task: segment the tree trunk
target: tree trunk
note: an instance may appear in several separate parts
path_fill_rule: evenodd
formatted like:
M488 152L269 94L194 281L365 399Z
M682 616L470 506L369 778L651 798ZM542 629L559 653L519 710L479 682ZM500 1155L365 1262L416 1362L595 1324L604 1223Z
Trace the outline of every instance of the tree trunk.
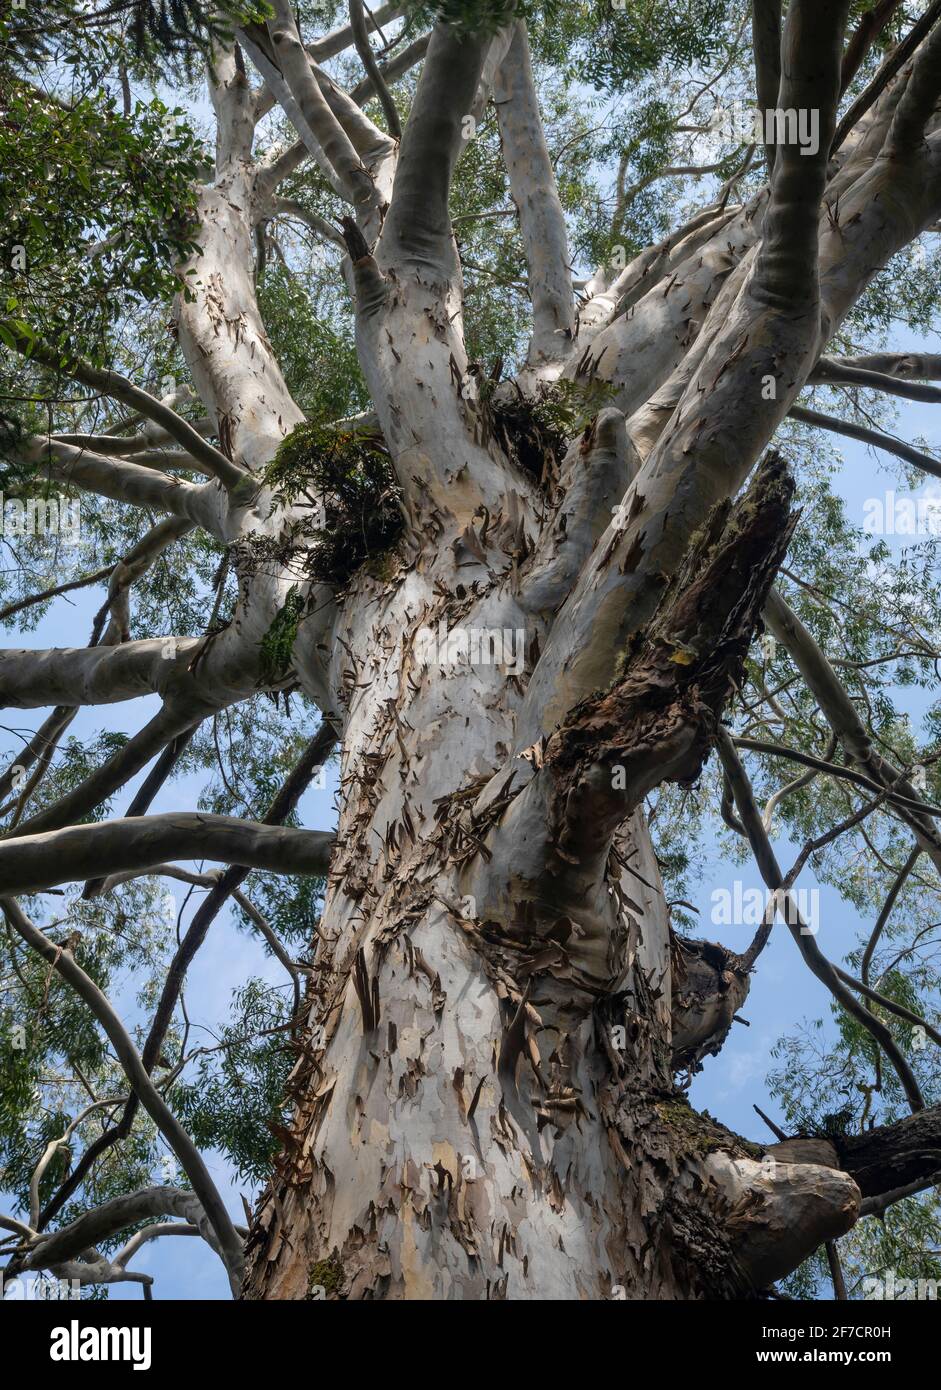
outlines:
M612 279L600 270L576 315L560 200L541 191L551 177L524 27L464 39L440 24L433 35L400 149L303 56L290 6L279 0L267 31L252 25L244 43L301 134L300 146L253 166L244 80L230 61L213 87L221 133L216 185L205 193L197 295L179 306L179 337L224 450L258 473L301 419L269 349L247 267L253 227L268 214L279 178L310 152L357 213L344 223L359 354L404 515L399 540L342 579L312 579L303 510L269 491L231 490L220 533L234 545L262 534L282 547L277 565L238 561L242 587L233 665L223 637L205 661L235 688L258 680L257 651L296 586L303 604L282 685L296 679L342 735L338 832L289 1094L294 1120L250 1234L244 1297L255 1299L705 1298L753 1296L856 1221L861 1191L834 1151L773 1153L748 1143L692 1110L673 1078L719 1049L747 992L753 957L674 937L643 810L645 796L663 781L693 782L709 754L794 526L788 470L770 454L738 496L840 322L878 266L938 214L937 143L896 142L890 164L879 156L898 96L873 109L866 135L828 160L839 90L845 4L794 5L782 38L781 104L821 110L820 151L777 148L772 183L744 206L709 209ZM461 267L447 206L453 167L491 90L527 257L534 324L529 353L514 384L484 383L463 345ZM525 431L546 392L602 390L608 397L564 447L539 444L537 470L525 471L507 419ZM839 216L821 205L829 178L840 185ZM906 206L877 196L883 185L905 190Z
M792 1267L801 1254L852 1224L860 1196L850 1176L824 1167L781 1165L691 1110L673 1084L673 1069L721 1043L747 990L747 977L717 946L718 967L694 953L680 961L640 803L644 791L666 775L695 776L787 539L790 486L783 469L772 463L733 514L720 508L623 679L602 698L587 701L555 736L519 751L518 727L535 654L545 645L549 617L523 603L533 549L518 519L497 513L430 554L391 561L382 578L360 571L345 594L331 645L330 712L344 726L338 842L317 942L304 1041L290 1083L297 1110L276 1178L258 1214L245 1293L249 1298L679 1298L747 1295ZM601 420L569 452L570 467L596 466L610 444ZM500 636L496 660L474 660L474 634ZM462 470L454 435L431 475ZM698 645L707 656L689 669L672 658ZM463 457L479 451L474 430L464 429Z
M941 30L926 13L837 126L840 95L892 6L843 49L850 0L771 1L754 7L755 86L762 107L814 118L810 145L768 131L767 180L735 204L736 175L717 200L617 272L602 265L577 294L524 21L480 32L443 23L379 65L368 32L400 9L351 7L351 27L307 45L290 0L274 0L215 47L208 81L218 124L214 179L198 192L198 223L172 323L202 410L194 422L175 412L188 386L157 400L122 376L43 343L9 318L2 342L146 419L141 435L18 435L11 450L45 477L161 516L116 566L88 648L17 651L0 668L0 695L15 708L56 707L9 775L37 764L0 851L0 905L8 926L77 990L108 1035L130 1081L121 1119L102 1131L41 1210L39 1177L83 1117L45 1151L30 1190L30 1225L6 1219L32 1269L43 1267L43 1229L145 1109L185 1168L193 1192L149 1187L57 1230L50 1249L89 1283L128 1278L120 1258L82 1265L81 1251L153 1213L185 1213L224 1258L232 1287L248 1299L687 1299L755 1297L866 1214L927 1186L941 1160L941 1107L925 1108L916 1076L872 1002L911 1023L919 1016L868 985L836 967L789 921L805 962L896 1069L913 1116L861 1135L754 1145L689 1107L688 1078L727 1039L774 916L744 953L674 934L644 807L660 784L694 785L714 747L723 761L726 821L747 836L769 888L787 889L746 775L723 723L763 621L786 650L834 737L825 759L775 745L769 750L873 791L938 867L937 811L891 761L812 635L772 587L796 525L793 478L771 444L808 382L843 383L936 401L939 392L903 381L941 375L934 357L836 357L835 336L879 270L941 216ZM198 1152L153 1079L189 967L214 917L251 868L316 875L330 864L306 996L291 1023L296 1056L286 1099L293 1116L245 1248ZM7 896L86 878L86 898L153 870L211 890L180 938L141 1054L68 944L50 941ZM269 223L284 215L340 246L371 411L354 421L306 421L265 330L257 295ZM301 688L324 722L261 822L219 815L148 815L150 803L202 721L239 702ZM530 340L509 380L468 359L460 246L451 221L453 171L492 97L511 204L469 218L516 213L532 313ZM128 588L168 547L198 527L226 554L202 634L131 641ZM160 711L59 797L18 820L75 708L158 695ZM286 825L333 735L341 747L337 836ZM278 188L310 157L342 206L341 227ZM355 42L366 79L348 94L319 65ZM259 123L277 104L299 138L259 154ZM386 83L424 60L404 131ZM123 820L85 823L153 761ZM164 862L174 855L228 864L217 878ZM623 155L615 224L654 175L627 191ZM803 418L878 443L888 437L803 412ZM302 969L265 929L297 992ZM895 444L896 453L937 473L929 454ZM391 135L366 114L376 94ZM6 611L76 588L73 580Z

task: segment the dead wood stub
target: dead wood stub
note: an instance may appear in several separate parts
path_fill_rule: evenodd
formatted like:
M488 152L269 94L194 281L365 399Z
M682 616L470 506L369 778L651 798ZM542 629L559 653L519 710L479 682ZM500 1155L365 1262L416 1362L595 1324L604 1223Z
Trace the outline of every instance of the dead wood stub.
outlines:
M549 741L544 758L557 780L557 806L578 790L592 769L624 769L619 788L614 777L606 792L596 777L590 791L601 802L610 801L609 813L619 819L646 794L647 784L663 780L662 767L669 765L669 779L686 784L698 777L726 702L741 680L746 656L770 588L798 518L791 510L795 484L778 455L768 455L741 501L729 512L717 508L702 532L693 538L676 579L667 590L653 621L625 655L624 673L609 690L586 699Z

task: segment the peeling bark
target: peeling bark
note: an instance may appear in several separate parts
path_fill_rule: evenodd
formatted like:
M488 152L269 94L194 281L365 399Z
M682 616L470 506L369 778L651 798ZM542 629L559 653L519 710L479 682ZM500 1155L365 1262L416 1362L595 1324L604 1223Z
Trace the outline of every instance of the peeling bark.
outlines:
M382 236L373 252L351 239L360 355L415 531L432 539L418 550L403 543L382 579L359 573L339 599L327 705L343 723L340 822L307 1006L307 1026L289 1086L295 1117L250 1235L246 1298L688 1298L753 1296L858 1219L861 1190L843 1158L818 1145L776 1156L691 1112L673 1080L719 1050L748 991L755 956L673 937L642 812L644 794L665 779L695 780L708 754L792 531L790 480L772 456L734 506L732 502L851 299L906 232L891 217L855 231L848 264L837 264L823 210L828 136L816 161L779 153L772 187L747 207L704 216L588 303L575 337L552 198L538 208L518 156L534 113L518 29L494 85L513 191L528 248L535 330L528 371L604 378L617 386L617 399L567 451L550 498L512 471L492 436L460 343L459 272L442 197L485 56L440 34L432 40ZM811 15L795 4L785 30L784 104L813 95L833 131L844 4ZM526 633L524 669L427 661L418 634L458 628ZM913 220L934 216L934 192L923 194ZM762 405L754 383L774 378L777 395ZM441 162L420 178L420 159L435 145Z
M600 271L576 317L562 214L541 124L524 25L473 37L439 26L378 78L360 5L350 29L305 48L292 7L278 0L268 26L248 25L243 44L269 88L254 94L232 53L219 53L210 90L219 123L215 177L199 192L200 243L174 323L207 419L182 431L169 407L153 418L214 476L197 487L134 462L157 439L36 441L34 457L81 487L169 512L169 535L198 524L232 549L240 589L234 618L222 633L86 649L11 653L0 665L0 694L13 707L56 706L54 733L77 705L160 694L162 712L79 787L0 846L0 890L26 892L75 875L120 882L187 850L229 863L181 944L140 1069L143 1092L189 960L245 866L306 873L329 869L289 1086L292 1121L248 1237L243 1297L254 1299L752 1298L858 1219L862 1204L940 1170L936 1110L846 1142L807 1136L759 1147L690 1109L681 1081L721 1048L747 993L761 941L744 954L674 935L644 812L644 797L664 781L693 784L711 752L763 613L790 651L848 753L879 786L912 791L874 752L823 657L770 590L793 530L793 483L769 444L808 380L939 378L937 358L824 358L832 336L878 269L941 213L941 135L933 129L939 44L925 45L913 73L895 73L832 161L848 0L794 0L753 6L759 100L821 111L820 151L775 148L771 182L743 207L708 207L613 278ZM252 274L254 229L280 210L278 183L310 155L349 206L342 233L359 356L402 509L402 533L386 552L330 583L313 578L300 512L268 490L265 471L302 419L264 331ZM215 817L134 817L102 825L70 826L208 714L258 691L300 685L340 735L340 798L336 838ZM454 167L491 92L526 252L534 324L528 359L510 384L523 415L552 383L610 382L614 402L528 473L495 425L497 407L466 358L460 261L448 207ZM423 56L425 62L401 143L383 134L318 64L356 38L374 91ZM292 592L301 606L285 669L273 675L261 662L264 640ZM299 133L299 144L253 159L255 125L276 99ZM900 807L926 853L941 859L934 825L913 806ZM117 628L137 560L129 556L112 585ZM262 540L277 559L253 565L246 543Z

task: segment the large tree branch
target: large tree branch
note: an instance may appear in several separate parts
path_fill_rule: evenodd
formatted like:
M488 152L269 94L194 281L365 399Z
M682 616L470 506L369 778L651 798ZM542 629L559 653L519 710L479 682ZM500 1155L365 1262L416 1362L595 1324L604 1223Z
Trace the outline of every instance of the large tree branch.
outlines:
M74 826L0 841L0 894L38 893L57 884L134 869L147 869L171 858L204 859L285 874L323 875L327 869L335 837L328 833L275 827L231 817L194 813L172 813Z
M789 413L792 418L806 424L862 442L870 446L893 454L937 477L941 477L941 461L910 445L882 432L854 422L845 421L805 407L793 406Z
M168 738L175 739L180 722L173 708L164 707L152 721L103 765L47 810L32 818L24 829L52 828L70 816L79 820L138 771ZM103 648L113 647L129 640L127 589L165 547L190 528L188 523L173 520L158 523L113 567L108 598L96 616L89 649L94 648L100 639ZM25 758L15 765L23 771L38 757L37 768L21 792L11 826L15 827L30 796L49 765L56 746L79 707L59 706L26 750ZM109 612L112 618L102 638L101 631ZM0 782L0 799L5 795Z
M751 264L748 255L760 237L769 196L767 188L729 218L723 215L713 219L672 248L664 244L664 254L642 253L606 290L586 306L579 334L591 348L567 365L566 377L596 376L618 387L616 402L630 420L673 373L683 373L683 383L674 407L691 380L690 360L699 362L707 347L726 323L733 303L727 303L721 317L718 308L720 298L727 302L730 285L741 290L743 267Z
M332 146L337 130L347 160L353 159L358 164L352 144L330 111L310 70L309 61L304 54L302 69L299 55L295 55L295 68L304 74L303 91L308 97L314 90L313 111L305 109L302 100L297 98L282 69L283 56L274 50L268 34L257 25L240 31L240 40L252 61L264 78L267 86L300 137L298 142L259 170L259 192L273 188L308 156L312 157L336 194L347 202L353 203L353 191L334 166L324 149L320 137L329 138Z
M394 166L397 141L373 122L361 108L352 95L338 85L326 72L314 63L312 72L331 111L349 137L361 160L375 181L377 168L387 161ZM373 213L384 200L384 191L377 186L373 198Z
M401 138L401 126L396 106L387 86L382 71L370 45L369 32L363 0L349 0L350 23L357 52L382 106L390 134L397 140Z
M397 147L396 142L372 122L359 108L358 97L370 95L371 84L368 80L349 94L339 87L330 76L314 64L311 71L330 110L350 140L365 168L373 180L376 189L368 210L360 209L362 225L378 231L376 224L388 198ZM335 172L308 128L305 137L286 149L277 149L260 164L256 176L255 216L264 210L267 201L280 182L297 168L311 154L338 194L346 196ZM259 37L260 48L251 47L256 63L268 71L270 82L277 88L282 105L297 129L305 130L303 115L275 65L275 56ZM424 55L427 39L403 56L401 70L405 71Z
M687 349L665 381L657 374L658 386L629 417L630 436L642 460L647 460L673 421L677 410L716 344L730 315L739 307L740 298L753 272L757 253L757 244L745 252L724 280L718 277L718 293L713 284L702 301L703 325L701 330L697 319L692 320L680 346ZM658 300L661 295L655 294L644 300L643 309L651 299ZM702 260L708 259L710 252L705 251ZM628 334L627 353L631 349ZM695 339L689 347L689 337Z
M870 110L865 113L843 146L831 160L829 171L831 175L827 191L827 202L832 205L871 165L882 150L894 113L905 87L906 75L903 71L881 94Z
M290 571L264 566L245 579L232 621L223 630L200 637L171 637L126 643L113 648L21 650L0 652L0 703L25 708L48 705L110 704L153 692L162 695L173 719L180 721L169 737L200 718L262 690L287 688L296 677L290 667L275 679L263 671L263 643L294 582ZM317 641L331 610L321 603L320 609L300 624L296 646L305 648L297 660L310 669L317 654L309 650Z
M257 474L263 473L286 435L305 417L292 398L266 332L257 298L252 250L253 218L257 210L255 165L238 160L215 185L201 188L198 195L199 251L187 264L192 293L176 297L174 309L178 338L198 392L217 435L226 450L252 470L252 482L243 500L250 505L258 498ZM242 511L239 518L249 525L250 513Z
M131 641L112 648L7 649L0 653L0 702L6 706L32 708L52 705L73 707L121 702L146 694L170 694L194 658L202 645L202 639L188 637Z
M817 151L785 139L778 147L772 180L772 196L752 293L758 301L794 312L798 306L813 303L818 292L818 216L827 177L827 156L839 94L843 31L849 0L816 0L812 6L795 2L790 6L782 37L782 75L779 100L782 110L819 111L821 127Z
M326 219L311 211L295 200L277 197L271 200L270 209L271 215L295 220L306 226L321 238L345 248L345 244L342 232Z
M258 162L255 177L255 196L252 217L253 223L257 222L264 212L269 200L283 181L291 176L304 162L311 153L303 140L299 139L289 145L277 145L264 160Z
M941 403L941 388L934 387L907 380L886 370L875 370L852 364L849 360L821 357L809 380L809 384L858 386L868 389L881 391L907 399L929 403ZM893 359L864 359L867 360L880 360L888 362Z
M145 1188L113 1198L83 1213L65 1226L52 1233L34 1236L29 1253L19 1266L21 1270L48 1268L78 1257L90 1249L148 1218L173 1215L191 1223L189 1229L207 1239L216 1252L221 1254L219 1243L198 1199L193 1192L167 1186ZM137 1246L122 1251L113 1263L123 1267Z
M913 55L941 15L941 0L933 0L927 11L917 20L908 34L892 51L886 58L873 79L852 104L841 120L834 135L830 150L831 155L837 151L860 120L874 104Z
M875 7L862 15L846 49L843 60L841 75L841 88L845 92L859 70L874 42L887 26L900 7L902 0L877 0Z
M927 146L903 161L878 158L882 135L869 155L853 173L839 197L828 187L826 219L820 221L822 310L816 352L828 340L871 278L874 266L880 266L937 217L941 149L936 136L930 136ZM708 354L720 370L717 349L720 342L735 352L735 340L723 328L736 306L724 301L720 315L719 305L736 279L732 274L721 291L701 332L696 316L691 327L699 333L694 347L661 390L645 397L648 403L629 424L630 433L644 457L649 450L649 440L659 438ZM651 351L642 336L648 325L644 301L625 325L624 320L612 326L624 341L618 345L619 360L629 362L641 348L648 359ZM743 360L735 366L744 388L738 398L744 403L749 381L760 375L765 385L774 380L777 399L783 384L792 400L792 369L784 369L782 355L777 366L747 374ZM782 310L782 322L774 331L773 338L782 350L793 334L793 326ZM705 405L714 388L711 381L699 380L699 406ZM595 366L601 376L610 377L609 357ZM724 385L736 379L725 370L718 379ZM724 415L730 419L737 407L730 399ZM668 301L660 294L651 297L657 307ZM680 284L684 303L690 298L686 283ZM694 395L686 395L692 409L696 409ZM742 334L753 337L742 321ZM695 300L688 311L697 316Z
M825 372L831 365L838 369L845 367L852 370L858 370L898 378L900 382L916 380L941 380L941 355L923 354L894 354L883 353L879 354L821 359Z
M256 100L242 62L241 52L232 41L227 40L213 45L212 59L207 72L209 91L216 117L216 145L215 172L217 180L236 164L250 160L256 125Z
M941 28L935 27L918 49L912 72L896 109L885 144L884 153L888 159L903 159L915 151L924 139L925 129L935 110L941 88ZM941 8L936 13L941 16Z
M640 461L627 435L624 416L618 409L604 408L569 449L560 472L559 485L564 497L550 524L540 536L530 564L525 568L525 584L520 595L523 606L530 613L551 614L570 591L638 470Z
M457 271L449 212L449 196L453 170L467 138L466 119L472 112L489 40L478 36L460 35L441 23L433 32L402 142L391 203L380 240L382 264L431 269L448 282Z
M575 327L575 311L566 226L552 161L547 147L533 73L526 24L518 20L508 51L498 70L493 86L511 195L516 206L527 259L529 291L533 309L533 329L527 365L534 370L563 361L570 355Z
M756 75L756 90L759 112L763 115L778 108L778 102L781 74L782 0L752 0L752 38ZM775 148L772 144L765 147L769 171L774 169Z
M306 50L312 62L319 64L339 55L354 44L354 37L352 27L349 23L306 45ZM401 13L401 5L386 4L378 7L367 15L367 24L370 31L376 30L389 20L397 18ZM273 107L277 99L267 86L258 95L256 101L256 120L260 120Z
M591 284L591 296L578 313L578 337L580 345L588 343L614 319L628 310L715 236L723 227L742 215L743 209L739 206L728 208L713 204L655 245L646 249L631 261L607 284L608 274L601 270Z
M198 525L220 538L224 537L225 494L214 484L195 485L157 472L133 462L105 457L56 440L36 436L16 450L17 456L28 464L48 471L56 480L130 505L155 508L181 518L191 525Z
M248 25L241 33L250 54L315 159L333 179L344 197L365 212L376 200L376 187L361 159L351 135L344 127L325 94L302 42L293 10L287 0L274 0L274 18L267 22L267 36L258 25ZM372 126L350 100L357 124Z
M835 1136L832 1140L839 1156L839 1166L853 1176L865 1198L877 1198L896 1189L915 1184L921 1184L917 1191L932 1184L941 1168L941 1105L933 1105L892 1124L869 1130L860 1134Z
M559 613L529 685L518 728L522 748L591 691L609 685L618 654L649 619L683 557L688 537L700 530L713 507L739 490L818 357L821 331L816 237L826 170L825 147L833 121L838 92L844 5L793 3L788 12L781 100L787 107L820 109L822 149L804 158L795 146L780 147L763 243L756 263L703 355L666 427L624 500L624 505Z
M689 782L697 778L725 704L741 679L741 671L765 597L786 549L796 518L789 514L794 485L780 459L771 456L757 472L751 488L735 507L717 507L703 531L691 544L680 574L664 597L659 614L624 653L621 674L608 689L580 703L549 738L540 740L523 755L531 768L528 782L518 759L477 802L475 814L492 815L491 798L508 804L486 840L486 862L478 865L470 886L483 919L509 923L515 916L528 939L539 943L565 919L578 924L578 933L566 941L568 1008L577 1010L586 1000L614 987L622 964L611 957L618 934L607 878L607 861L617 829L652 789L664 781ZM555 989L553 982L540 980L540 991Z
M24 343L22 350L28 352L30 358L132 408L135 412L158 425L192 457L200 468L219 481L228 489L238 488L250 475L204 439L198 431L171 408L136 385L118 372L97 368L72 356L60 356L33 343Z
M840 967L835 967L840 978L856 992L861 994L869 1001L878 1004L881 1008L912 1025L913 1028L921 1028L926 1036L930 1038L936 1045L941 1046L941 1033L922 1016L891 999L858 979Z
M937 221L941 209L941 133L933 132L911 152L893 159L881 152L837 195L828 190L826 219L821 221L820 249L822 316L821 349L825 346L879 268L886 266L894 255Z

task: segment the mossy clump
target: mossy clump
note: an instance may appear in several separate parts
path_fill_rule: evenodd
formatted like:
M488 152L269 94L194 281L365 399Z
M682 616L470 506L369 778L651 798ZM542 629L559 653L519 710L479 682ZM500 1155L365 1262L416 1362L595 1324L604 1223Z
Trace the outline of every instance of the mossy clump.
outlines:
M308 1290L308 1298L312 1300L321 1296L320 1291L327 1297L340 1295L344 1282L344 1272L337 1253L334 1251L329 1258L318 1261L309 1269Z
M593 378L540 383L532 396L525 395L517 388L499 389L492 377L481 383L480 400L490 432L507 456L544 489L550 488L558 476L560 465L572 438L583 430L604 406L611 403L615 390L610 384Z
M342 586L366 561L382 555L401 538L404 527L400 490L386 445L379 434L341 430L313 423L302 423L284 440L267 471L265 481L280 499L311 508L310 524L303 525L307 574L313 579Z
M765 1151L759 1146L738 1136L715 1120L707 1111L696 1112L685 1099L678 1096L673 1099L659 1101L656 1105L657 1111L663 1121L677 1136L683 1149L704 1156L717 1151L724 1151L736 1156L760 1159Z
M278 612L261 642L260 653L260 676L263 684L269 686L277 685L290 669L292 652L299 625L305 606L305 601L294 584L289 591L284 604Z

